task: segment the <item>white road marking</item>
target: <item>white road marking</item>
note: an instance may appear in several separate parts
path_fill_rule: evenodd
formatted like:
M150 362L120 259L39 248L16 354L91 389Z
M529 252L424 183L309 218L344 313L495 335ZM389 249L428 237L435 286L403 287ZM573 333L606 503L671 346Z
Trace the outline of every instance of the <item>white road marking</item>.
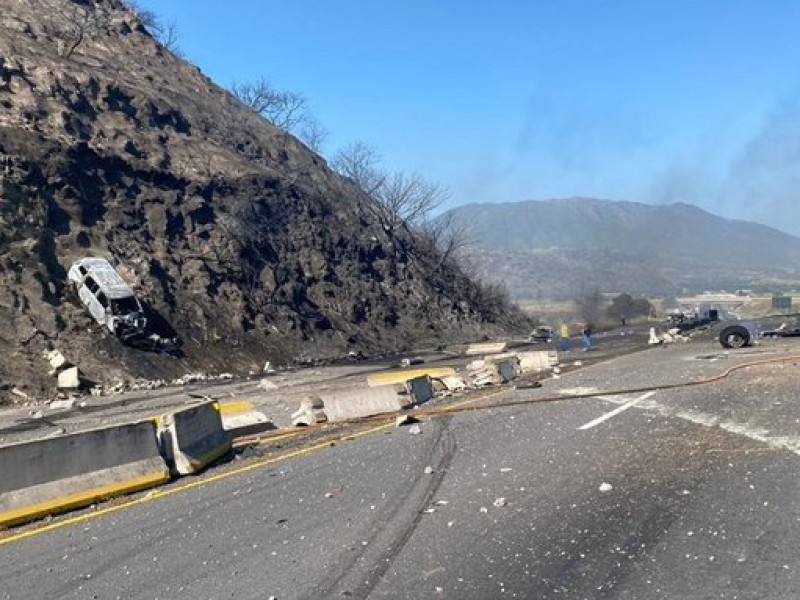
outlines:
M625 411L634 406L638 403L647 399L654 395L656 391L650 391L637 398L629 401L619 406L613 410L579 427L578 430L587 430Z

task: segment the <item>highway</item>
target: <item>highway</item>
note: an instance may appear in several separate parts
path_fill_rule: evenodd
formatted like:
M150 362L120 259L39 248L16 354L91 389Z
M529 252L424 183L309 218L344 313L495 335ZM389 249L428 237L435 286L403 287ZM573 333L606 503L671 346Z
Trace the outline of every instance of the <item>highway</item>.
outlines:
M50 528L18 530L0 541L0 598L453 598L796 599L800 585L800 414L796 401L799 360L765 361L800 355L800 346L788 342L728 355L691 344L650 350L583 367L546 382L542 389L509 389L493 399L494 409L424 418L417 436L407 427L382 426L352 439L294 451L290 458L243 457L207 478L192 479L158 493L54 521ZM651 382L658 385L717 377L711 384L609 397L602 392ZM503 403L572 394L595 394L591 397L503 407ZM731 366L761 362L722 377Z

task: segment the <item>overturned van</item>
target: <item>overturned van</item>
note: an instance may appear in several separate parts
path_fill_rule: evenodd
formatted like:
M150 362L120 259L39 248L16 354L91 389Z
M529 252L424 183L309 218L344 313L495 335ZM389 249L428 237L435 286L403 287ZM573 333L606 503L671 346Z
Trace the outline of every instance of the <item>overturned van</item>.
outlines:
M98 323L104 326L113 334L122 340L126 340L144 334L147 324L142 307L131 289L106 259L89 257L78 260L69 269L67 278L74 283L79 299Z

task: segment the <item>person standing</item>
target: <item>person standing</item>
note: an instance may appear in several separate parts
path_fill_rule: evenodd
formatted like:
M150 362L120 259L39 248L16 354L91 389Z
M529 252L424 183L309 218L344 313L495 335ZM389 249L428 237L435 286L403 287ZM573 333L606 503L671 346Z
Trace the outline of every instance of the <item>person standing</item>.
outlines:
M563 352L569 352L569 344L570 332L568 324L565 322L561 324L560 331L560 350Z
M592 324L588 322L583 326L582 334L583 336L583 351L586 352L590 350L592 344L591 340L592 330Z

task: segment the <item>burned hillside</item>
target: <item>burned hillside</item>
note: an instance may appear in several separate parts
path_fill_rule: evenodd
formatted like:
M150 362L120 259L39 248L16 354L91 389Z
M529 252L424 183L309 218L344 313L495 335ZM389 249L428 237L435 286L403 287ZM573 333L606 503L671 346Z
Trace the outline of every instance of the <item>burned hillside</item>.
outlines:
M320 156L255 114L189 64L172 55L149 35L136 16L117 0L0 0L0 317L6 325L0 331L0 385L5 395L14 386L34 395L52 388L43 353L57 347L93 380L179 375L192 370L259 370L267 359L282 364L359 352L378 354L418 344L478 337L520 323L520 316L488 288L474 283L410 228L384 226L371 198L330 170ZM133 350L104 334L71 296L65 271L83 255L108 258L146 306L152 323L181 338L181 351L172 356Z

